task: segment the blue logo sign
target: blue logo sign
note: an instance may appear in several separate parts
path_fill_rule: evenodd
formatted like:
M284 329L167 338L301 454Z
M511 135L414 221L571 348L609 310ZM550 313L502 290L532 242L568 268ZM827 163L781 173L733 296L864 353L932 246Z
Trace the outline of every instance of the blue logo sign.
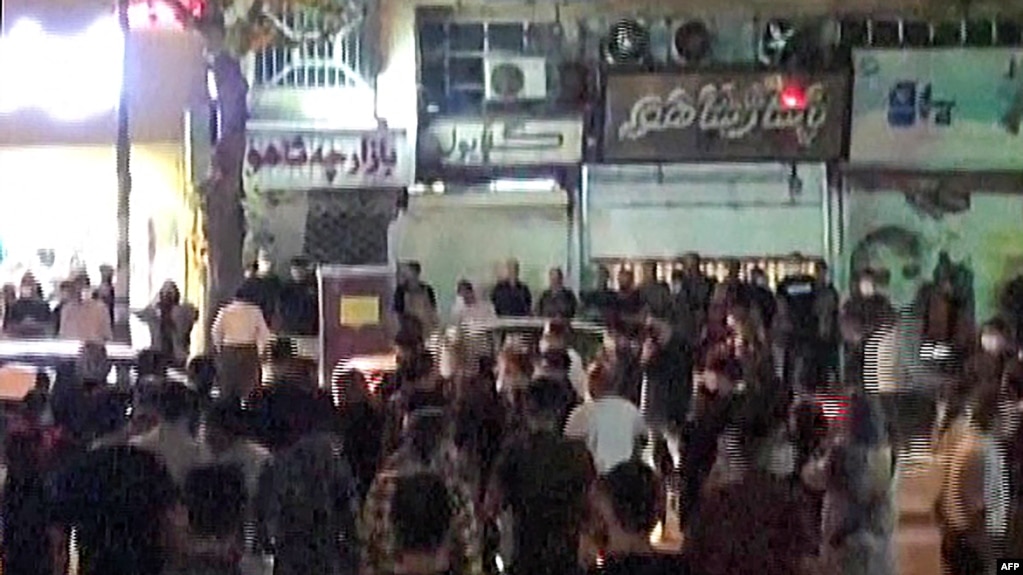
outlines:
M896 128L910 128L919 124L946 127L952 125L953 111L956 105L955 100L935 98L933 84L907 80L895 82L888 94L888 110L887 117L889 126Z

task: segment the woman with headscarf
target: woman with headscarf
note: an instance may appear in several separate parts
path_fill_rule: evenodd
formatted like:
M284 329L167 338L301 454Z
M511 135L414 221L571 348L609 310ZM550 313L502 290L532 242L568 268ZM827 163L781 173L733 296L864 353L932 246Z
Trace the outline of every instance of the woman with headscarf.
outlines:
M893 575L896 571L893 552L893 536L897 514L894 501L894 459L882 410L874 399L865 394L856 394L851 398L846 429L820 460L809 464L803 472L803 479L809 485L825 491L822 527L822 558L831 573L843 575Z
M162 286L155 302L139 313L139 318L145 322L149 328L151 336L151 347L160 352L161 356L173 366L184 367L189 355L192 329L198 318L198 310L190 304L182 301L180 290L174 282L168 280Z

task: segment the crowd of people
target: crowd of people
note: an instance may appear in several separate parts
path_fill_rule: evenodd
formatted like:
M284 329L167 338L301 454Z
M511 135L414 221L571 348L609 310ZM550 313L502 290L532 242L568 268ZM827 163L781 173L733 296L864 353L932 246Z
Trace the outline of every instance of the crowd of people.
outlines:
M75 364L59 366L52 379L43 370L26 396L3 404L3 569L7 574L63 574L73 567L85 575L211 574L464 575L670 574L733 575L895 574L896 472L913 464L914 439L925 435L944 476L935 509L943 530L942 558L953 575L993 573L995 558L1016 550L1020 448L1017 427L1023 372L1011 328L996 319L965 335L968 322L945 322L947 333L935 337L934 305L899 307L888 301L880 273L864 270L849 301L841 302L823 264L809 262L771 287L762 270L733 267L720 283L702 275L699 256L689 255L665 282L652 267L620 271L613 288L606 270L594 288L575 296L557 269L535 304L512 261L488 298L478 297L472 283L460 281L450 330L441 330L435 295L417 264L407 265L393 301L399 324L394 343L397 371L383 383L356 372L331 383L337 394L318 388L314 365L297 356L288 339L269 337L280 316L282 286L257 269L213 326L213 355L190 358L183 381L167 368L182 363L177 344L162 338L139 356L131 390L107 386L110 365L102 345L88 343ZM539 338L517 333L478 347L478 321L535 314L547 318ZM602 346L585 350L569 319L582 315L602 318ZM310 281L301 261L290 283L309 302ZM823 398L836 398L841 409L828 412Z

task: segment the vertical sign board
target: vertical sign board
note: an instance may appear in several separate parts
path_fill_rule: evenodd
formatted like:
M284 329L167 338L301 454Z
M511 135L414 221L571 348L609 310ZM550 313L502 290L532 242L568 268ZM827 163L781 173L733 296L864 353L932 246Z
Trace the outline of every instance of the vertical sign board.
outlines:
M322 266L319 273L320 283L321 339L323 381L329 382L334 370L341 361L357 356L377 355L391 353L393 339L394 319L391 310L395 273L388 266Z
M850 162L857 165L921 170L970 171L1015 171L1023 169L1023 49L957 49L916 50L860 50L854 53L855 74L851 128Z

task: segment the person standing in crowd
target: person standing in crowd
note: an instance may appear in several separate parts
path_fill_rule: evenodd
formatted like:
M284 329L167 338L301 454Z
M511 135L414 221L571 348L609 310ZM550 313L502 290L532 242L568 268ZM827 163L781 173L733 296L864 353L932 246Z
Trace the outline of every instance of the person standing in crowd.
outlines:
M687 575L693 571L682 556L659 552L650 544L650 536L661 516L663 489L654 471L637 460L618 464L599 480L594 498L595 513L605 535L604 564L591 570L591 575Z
M393 567L379 575L458 575L462 573L452 561L453 552L451 545L455 528L453 524L455 515L453 502L442 478L428 472L396 478L388 520L393 525L394 553Z
M684 338L689 348L694 351L698 349L701 337L706 327L708 309L712 293L714 289L713 282L702 274L700 256L694 253L683 256L680 270L673 271L670 288L674 298L674 312L672 316L672 324Z
M980 327L977 345L965 365L964 376L955 380L948 395L947 417L951 420L961 415L968 399L983 389L1001 394L1003 398L1019 400L1022 381L1017 381L1018 366L1017 351L1010 336L1007 323L995 318Z
M85 342L107 342L113 339L112 325L109 310L101 301L92 299L87 275L80 274L74 282L75 289L71 298L61 306L60 329L57 337Z
M298 336L316 336L319 332L319 297L315 274L311 272L310 262L305 257L295 257L291 262L289 279L282 286L279 300L280 330L283 334Z
M537 305L537 315L546 318L572 319L577 313L578 303L575 293L565 285L564 271L559 267L549 269L548 276L548 288L542 293Z
M831 280L829 266L822 261L817 268L817 296L814 303L814 312L817 317L818 343L815 363L817 367L817 381L823 385L837 380L839 373L841 335L839 325L839 316L841 304L839 294Z
M452 325L460 326L467 321L488 321L497 319L497 314L491 301L480 300L473 285L470 281L462 279L458 282L456 288L456 299L450 312Z
M266 425L264 442L273 449L273 459L261 482L259 501L267 539L274 544L274 575L303 575L315 573L326 575L352 575L358 562L358 549L356 543L357 485L337 431L337 416L329 402L305 390L279 386L273 389L257 412L261 413Z
M603 317L609 314L613 310L616 299L615 292L610 286L611 274L609 269L603 265L599 265L596 269L596 277L594 283L593 289L581 292L581 302L585 311L589 314L599 317Z
M514 410L520 406L519 397L520 393L527 388L533 376L533 366L532 358L526 349L514 342L506 342L497 360L497 372L496 387L498 392Z
M181 504L176 485L156 456L133 447L117 446L96 450L88 457L76 459L65 469L57 474L51 485L51 520L55 523L54 532L68 533L73 526L78 534L79 572L83 575L162 575L168 558L177 553L182 539L178 528L183 515L187 523L187 512ZM67 573L69 565L67 553L61 553L54 572ZM65 540L54 543L54 549L67 549Z
M138 448L155 454L167 468L177 485L184 486L186 477L191 470L210 462L211 458L207 448L193 434L192 425L197 407L196 399L183 384L175 382L164 382L156 397L156 409L159 422L153 429L131 440L130 444Z
M719 437L733 421L739 405L736 389L742 378L742 370L739 362L720 350L715 350L705 360L693 408L693 414L685 434L686 448L683 466L683 481L684 485L679 516L684 525L697 513L704 484L714 465L717 455Z
M845 358L845 368L843 376L845 388L855 390L864 388L866 343L873 338L876 332L886 326L890 326L896 317L896 312L886 297L878 290L876 274L870 270L863 270L853 281L850 297L842 306L839 323L843 341Z
M0 293L0 304L2 304L4 314L2 315L6 321L7 312L18 298L18 288L13 284L8 283L3 285L2 289L2 293Z
M577 350L570 345L572 330L570 321L555 320L547 322L540 340L539 349L541 354L551 351L564 351L569 359L569 364L567 376L580 401L588 400L590 395L587 386L586 370L582 357Z
M267 325L274 325L282 286L280 279L274 272L273 263L266 251L260 250L257 260L251 265L241 288L252 294L254 304L258 306L262 312Z
M618 270L617 279L617 288L616 297L613 309L613 313L621 319L627 322L635 322L640 320L643 314L645 306L642 295L636 287L635 274L633 270L624 266Z
M92 298L101 302L107 307L111 323L114 322L115 292L114 282L115 270L111 265L103 265L99 267L100 278L100 282L92 294Z
M972 315L969 302L956 290L953 266L945 253L944 266L940 262L935 271L934 283L925 285L920 291L918 306L924 321L923 329L925 339L930 342L941 342L959 349L969 349L973 336Z
M422 327L424 338L432 333L438 323L436 294L432 286L422 280L422 268L420 263L416 261L408 261L401 266L399 281L394 293L392 307L393 311L400 316L409 316L417 319Z
M637 289L646 310L655 317L663 319L669 316L671 305L671 295L669 286L658 277L658 270L655 262L644 262L641 267L641 281Z
M640 355L640 366L646 379L646 403L644 412L651 425L666 436L674 438L680 434L688 415L693 391L694 349L688 347L687 337L665 321L651 317L647 321L642 334L643 340Z
M510 436L502 449L486 494L484 516L494 521L505 508L509 509L513 518L513 555L510 559L510 574L515 575L574 575L580 571L578 558L582 525L587 510L587 494L596 475L592 460L585 445L562 437L560 396L547 386L530 386L525 400L524 419L521 431Z
M31 273L26 273L22 278L19 289L18 298L6 311L4 322L4 332L15 337L40 337L49 334L53 323L52 313L49 306L43 299L40 287Z
M243 473L247 510L250 522L255 520L257 497L261 477L271 461L271 453L258 443L250 439L252 430L247 419L249 414L238 403L222 402L209 409L206 415L206 434L205 441L212 463L216 465L234 465L239 467Z
M820 295L820 283L815 277L801 270L796 273L786 276L778 286L777 291L779 304L776 325L776 345L781 349L783 378L791 386L800 392L815 392L821 383L819 362L821 322L817 302ZM804 261L800 258L793 258L801 265Z
M998 415L998 393L988 389L981 389L972 398L967 412L961 415L939 442L937 456L942 476L942 487L935 507L942 530L941 552L943 567L952 575L985 575L994 574L996 559L1001 556L1007 532L1009 513L1008 475L1003 453L995 436L996 419Z
M529 287L520 280L520 266L518 260L510 259L505 263L498 281L491 292L491 300L498 315L504 317L525 317L531 315L533 304L533 299Z
M74 282L70 280L62 280L58 286L58 300L53 310L53 319L54 329L53 333L59 337L61 330L61 317L64 306L75 299L76 292Z
M2 414L4 429L3 459L5 466L2 507L5 528L2 543L4 572L17 575L51 575L55 572L51 556L54 534L50 532L47 485L50 477L70 455L59 428L46 425L43 421L44 394L33 390L15 405L5 405Z
M624 398L617 396L611 386L610 375L606 366L598 361L589 367L587 379L590 391L594 399L576 407L568 417L564 433L566 438L583 441L589 449L598 473L604 474L619 464L638 456L647 438L648 428L637 406Z
M158 351L174 367L185 367L190 351L192 330L199 316L197 308L186 302L182 302L180 291L174 282L168 280L162 286L155 302L139 313L139 318L149 326L152 348Z
M238 575L240 571L240 561L243 556L246 502L245 483L241 467L232 465L204 465L190 471L181 490L181 501L185 510L175 527L183 543L178 552L170 554L163 575Z
M883 412L876 399L863 393L852 395L844 432L819 460L810 462L802 473L804 483L824 493L821 555L829 573L844 575L894 575L896 571L893 543L897 514L894 497L895 457L888 439Z
M217 354L217 369L222 398L229 399L245 400L261 382L261 361L268 349L271 334L265 320L265 316L259 305L260 294L255 284L245 283L238 291L234 299L218 312L211 331L211 339Z
M766 273L761 267L755 267L750 272L750 280L748 288L750 296L752 311L758 314L762 322L766 326L772 326L777 307L776 297L769 284Z
M402 478L424 474L435 474L441 478L449 495L452 515L452 569L457 573L468 575L482 574L481 535L476 519L476 491L464 460L454 444L451 427L444 410L430 408L411 413L406 427L402 446L385 460L370 489L362 513L359 531L362 544L362 575L375 575L392 573L399 559L400 542L388 511L395 503L395 493Z

